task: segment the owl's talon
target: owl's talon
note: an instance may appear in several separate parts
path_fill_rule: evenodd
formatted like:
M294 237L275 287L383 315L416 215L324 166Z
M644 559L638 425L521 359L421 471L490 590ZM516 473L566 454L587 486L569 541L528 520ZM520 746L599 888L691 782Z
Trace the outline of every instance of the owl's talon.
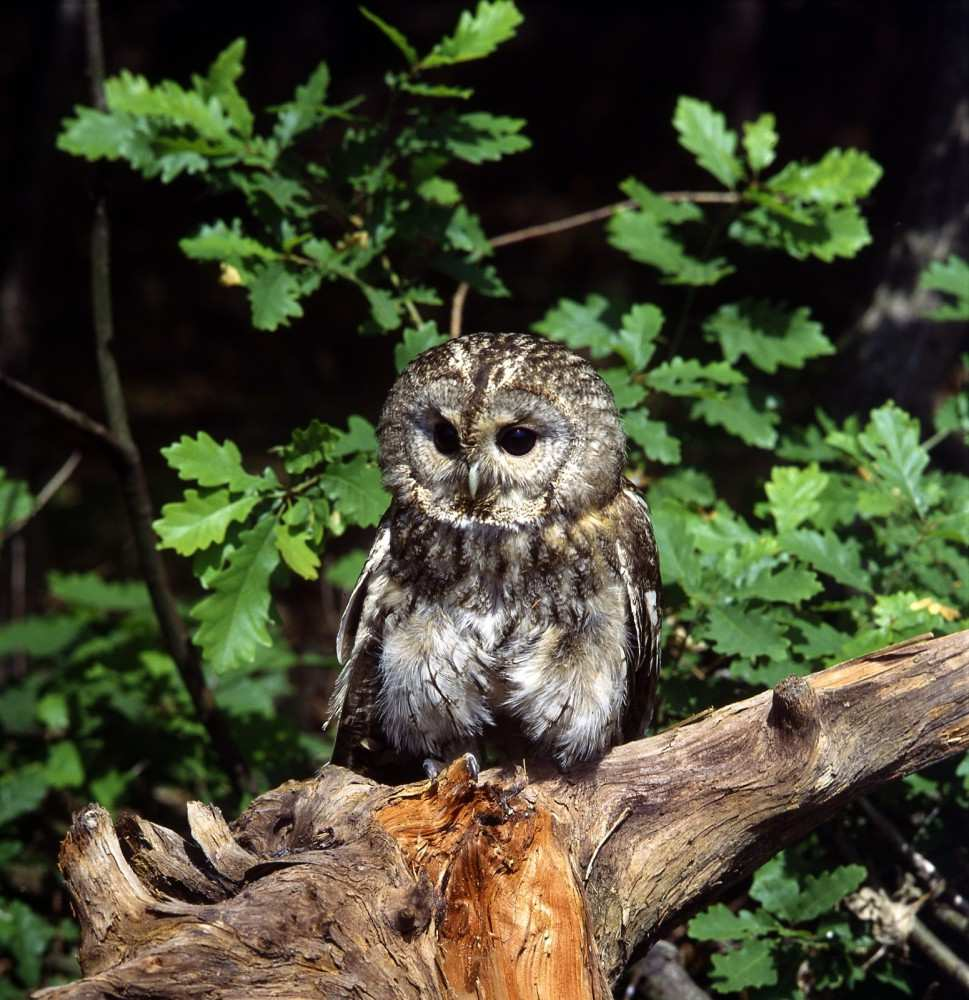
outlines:
M480 766L476 756L472 753L468 752L463 755L466 767L470 775L472 783L477 784L480 773Z
M422 763L422 768L426 776L429 781L435 781L444 768L444 762L434 758L425 758Z

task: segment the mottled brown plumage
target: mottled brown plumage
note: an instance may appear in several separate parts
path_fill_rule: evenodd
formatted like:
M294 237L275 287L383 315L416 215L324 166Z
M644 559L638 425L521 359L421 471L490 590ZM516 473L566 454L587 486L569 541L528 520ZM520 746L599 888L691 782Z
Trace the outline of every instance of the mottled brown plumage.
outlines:
M623 478L624 438L611 391L587 362L558 344L526 334L477 334L455 339L416 358L391 389L379 425L381 468L393 500L342 620L337 650L344 665L331 710L340 719L333 760L368 772L402 774L401 762L448 758L491 742L507 753L543 753L565 766L593 758L615 743L640 736L651 715L659 658L659 568L646 503Z

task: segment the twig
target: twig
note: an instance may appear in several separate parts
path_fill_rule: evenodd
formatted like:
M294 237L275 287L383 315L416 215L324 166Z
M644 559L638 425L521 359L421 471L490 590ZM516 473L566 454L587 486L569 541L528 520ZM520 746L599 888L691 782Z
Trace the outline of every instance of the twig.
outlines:
M624 993L625 1000L633 1000L640 992L650 1000L710 1000L710 995L697 985L681 963L678 950L672 943L662 940L656 942L643 959L637 962L630 971L628 984Z
M631 814L631 808L627 807L601 838L595 848L588 863L585 871L584 880L588 882L595 862L600 852L608 840Z
M491 248L498 248L533 239L555 234L608 218L620 211L634 207L636 203L632 198L546 223L534 225L499 235L488 240ZM669 191L658 193L667 201L714 204L740 204L741 196L740 192L692 191ZM468 282L461 282L452 299L450 334L452 338L460 336L463 322L462 314L469 288Z
M969 995L969 966L932 932L925 925L920 919L915 918L910 940L931 960L961 986L965 993Z
M866 798L862 796L858 803L868 818L903 858L910 862L916 873L925 883L935 896L944 889L945 881L935 865L909 844L897 827Z
M125 449L118 437L102 424L65 402L57 400L5 373L0 370L0 385L45 411L68 423L107 448L114 457L126 458Z
M236 792L241 792L249 786L248 770L230 732L227 721L217 706L204 677L197 651L188 640L156 543L152 526L153 512L141 458L131 432L119 370L112 348L114 334L110 279L110 235L105 199L98 194L95 205L91 239L92 304L99 377L111 435L118 441L123 460L119 465L121 484L142 569L162 635L187 689L198 717L208 733L214 749ZM85 0L85 24L92 103L101 110L106 109L103 90L104 66L99 0Z
M81 460L81 455L80 451L74 451L37 495L31 510L27 515L10 525L6 531L0 534L0 546L12 536L22 531L25 526L40 512L74 472Z

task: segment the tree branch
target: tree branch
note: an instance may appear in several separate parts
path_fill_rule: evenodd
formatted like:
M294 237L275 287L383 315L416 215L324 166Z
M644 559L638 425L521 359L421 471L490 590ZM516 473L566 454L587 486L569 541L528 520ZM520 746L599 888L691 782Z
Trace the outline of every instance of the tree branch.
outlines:
M636 203L632 198L545 223L539 224L502 234L488 240L491 248L498 248L533 239L555 234L608 218L618 212L635 207ZM740 204L742 194L731 191L668 191L659 193L661 197L672 202L689 202L699 204ZM470 287L467 282L461 282L452 299L450 326L450 337L458 337L462 332L463 309Z
M37 996L159 998L299 995L409 997L605 998L625 965L655 939L866 790L959 752L969 746L969 631L882 650L715 711L653 737L615 748L600 761L562 773L544 761L527 760L527 769L492 769L475 786L461 758L435 782L385 788L338 767L326 767L315 779L289 782L257 799L230 830L216 810L195 808L190 815L194 843L136 817L126 817L116 832L106 812L92 805L75 819L59 861L82 924L81 963L87 979Z

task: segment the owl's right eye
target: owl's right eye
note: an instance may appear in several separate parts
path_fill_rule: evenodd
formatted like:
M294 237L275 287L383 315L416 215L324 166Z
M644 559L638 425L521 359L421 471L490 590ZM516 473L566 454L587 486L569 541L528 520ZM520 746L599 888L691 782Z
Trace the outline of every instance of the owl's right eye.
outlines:
M446 420L440 420L434 425L433 434L434 445L440 454L447 456L455 455L460 449L460 439L454 426Z

